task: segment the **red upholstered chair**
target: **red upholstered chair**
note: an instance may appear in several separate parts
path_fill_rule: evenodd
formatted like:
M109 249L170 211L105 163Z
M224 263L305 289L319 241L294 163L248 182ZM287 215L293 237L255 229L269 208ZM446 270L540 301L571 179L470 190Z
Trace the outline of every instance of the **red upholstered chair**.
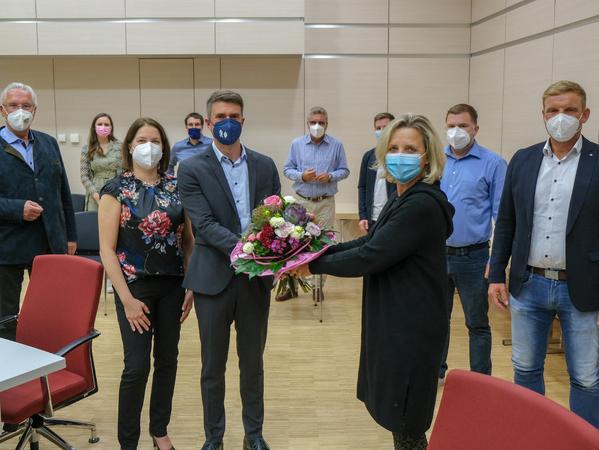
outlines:
M551 400L530 390L498 378L462 370L453 370L448 373L440 406L430 439L428 450L599 450L599 430L574 414Z
M59 255L45 255L36 257L33 264L31 277L18 320L17 329L17 341L24 344L64 356L66 360L66 368L41 379L35 380L0 393L2 421L8 424L21 424L16 430L0 434L0 442L20 435L18 450L30 443L31 449L37 449L39 436L44 436L59 447L69 450L73 448L48 427L54 425L70 425L91 429L90 443L98 442L94 423L52 419L53 411L78 401L98 391L90 341L99 335L94 326L101 288L103 272L102 266L97 262L77 256Z

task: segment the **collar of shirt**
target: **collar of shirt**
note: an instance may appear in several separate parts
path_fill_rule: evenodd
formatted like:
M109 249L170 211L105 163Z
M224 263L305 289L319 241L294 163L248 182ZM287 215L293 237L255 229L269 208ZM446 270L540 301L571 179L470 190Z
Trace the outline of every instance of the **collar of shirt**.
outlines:
M18 137L6 126L1 129L0 130L0 136L8 143L12 145L13 144L17 142L23 142L21 138ZM30 129L28 132L28 139L30 143L34 143L34 138L33 134Z
M473 145L467 154L459 158L457 157L449 145L448 144L445 148L445 152L446 156L456 160L465 158L471 156L481 159L481 150L476 140L475 140Z
M564 159L568 158L572 153L572 149L578 154L580 154L582 147L582 134L581 134L576 142L573 147L568 153ZM548 139L545 144L543 151L544 156L551 157L554 155L550 144L550 139Z
M311 143L314 145L318 145L324 142L328 144L330 144L327 133L324 135L320 143L319 144L315 144L312 140L311 136L309 133L304 136L304 144L308 144Z
M241 153L240 158L236 161L232 161L218 149L215 143L216 142L212 142L212 147L216 157L220 164L224 161L230 161L233 165L241 160L247 160L247 155L245 147L241 143Z

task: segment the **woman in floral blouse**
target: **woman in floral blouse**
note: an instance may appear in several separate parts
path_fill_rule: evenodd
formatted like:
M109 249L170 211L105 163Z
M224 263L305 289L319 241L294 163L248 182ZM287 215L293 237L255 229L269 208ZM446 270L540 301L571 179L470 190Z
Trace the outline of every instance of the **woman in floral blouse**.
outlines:
M193 239L190 223L185 216L177 188L176 178L165 174L168 166L170 145L162 126L153 119L139 118L131 125L122 146L123 165L125 172L108 182L102 189L99 209L100 249L102 261L115 289L116 310L124 349L124 368L120 382L118 416L118 438L122 450L137 449L140 432L140 419L151 360L152 339L154 348L154 369L150 405L150 433L157 449L173 449L166 431L170 418L177 366L178 346L180 326L191 310L193 298L191 294L186 295L182 285L184 270L193 247Z
M88 138L88 143L82 147L80 166L81 181L85 188L86 192L86 210L97 210L100 197L99 193L105 183L113 178L121 172L121 143L113 136L113 122L111 116L105 113L98 113L92 121Z

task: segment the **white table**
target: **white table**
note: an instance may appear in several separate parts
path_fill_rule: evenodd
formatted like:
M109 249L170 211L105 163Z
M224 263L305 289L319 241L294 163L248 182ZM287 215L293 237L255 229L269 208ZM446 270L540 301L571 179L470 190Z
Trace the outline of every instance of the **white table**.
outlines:
M66 359L56 355L36 348L1 338L0 339L0 392L60 370L66 367Z

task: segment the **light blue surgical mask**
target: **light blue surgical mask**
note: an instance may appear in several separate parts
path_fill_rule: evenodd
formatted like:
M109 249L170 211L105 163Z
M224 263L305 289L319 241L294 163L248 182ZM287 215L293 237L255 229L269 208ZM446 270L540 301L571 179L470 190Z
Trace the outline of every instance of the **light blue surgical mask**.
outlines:
M375 130L374 134L376 139L379 140L383 132L383 129L379 129L381 130Z
M386 168L389 174L400 183L405 184L411 181L420 174L421 170L420 164L420 160L423 155L419 154L410 154L390 153L386 155L385 160Z

